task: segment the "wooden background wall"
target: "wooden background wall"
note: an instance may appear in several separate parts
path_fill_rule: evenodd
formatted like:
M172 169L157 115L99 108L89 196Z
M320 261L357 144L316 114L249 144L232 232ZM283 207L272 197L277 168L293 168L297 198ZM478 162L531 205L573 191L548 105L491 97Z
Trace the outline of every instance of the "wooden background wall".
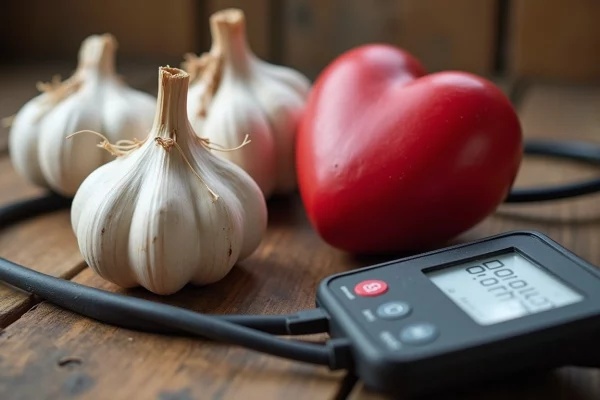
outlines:
M120 42L120 59L148 60L164 64L178 64L184 52L205 50L210 42L207 25L208 16L216 10L231 6L245 9L248 19L250 41L257 54L271 61L292 66L314 78L324 66L343 51L363 43L384 42L404 47L422 59L429 70L456 69L465 70L488 76L508 75L572 82L600 82L600 0L590 0L246 0L88 0L30 0L26 2L5 2L2 9L3 23L0 27L0 48L5 62L25 62L35 60L61 59L72 60L82 39L91 33L112 32Z

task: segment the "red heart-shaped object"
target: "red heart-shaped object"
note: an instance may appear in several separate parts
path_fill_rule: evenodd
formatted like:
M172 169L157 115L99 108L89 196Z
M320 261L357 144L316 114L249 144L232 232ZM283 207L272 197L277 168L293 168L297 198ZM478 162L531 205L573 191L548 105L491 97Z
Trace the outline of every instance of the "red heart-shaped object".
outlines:
M320 74L310 94L297 137L297 166L300 194L311 223L323 239L333 246L353 253L371 253L422 250L444 243L480 222L505 199L515 179L522 157L522 135L518 116L506 96L488 80L464 72L441 72L427 75L419 61L403 50L387 45L365 45L342 54Z

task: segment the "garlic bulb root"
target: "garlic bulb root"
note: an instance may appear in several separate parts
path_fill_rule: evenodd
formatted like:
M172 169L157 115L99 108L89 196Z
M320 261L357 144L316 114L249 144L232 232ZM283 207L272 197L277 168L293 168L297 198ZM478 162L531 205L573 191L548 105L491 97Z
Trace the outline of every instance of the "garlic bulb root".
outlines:
M267 211L265 200L258 186L247 173L235 165L214 155L213 150L237 151L198 137L192 128L187 117L187 93L190 75L179 69L160 67L159 72L159 92L154 124L148 136L142 140L111 143L95 131L86 136L103 138L101 146L118 156L114 160L97 169L86 178L75 195L71 211L71 221L81 253L90 267L103 278L123 287L142 286L155 293L164 295L175 293L188 283L203 285L218 281L228 274L235 263L251 255L259 245L266 229ZM240 146L245 147L250 142L246 140Z
M188 53L184 56L186 60L183 64L184 69L190 71L190 81L193 82L197 80L197 83L203 85L205 89L200 97L198 109L196 113L197 117L205 118L208 106L218 87L222 75L223 65L223 55L216 49L215 54L205 53L198 57L192 53Z
M113 35L91 35L83 41L79 51L77 68L71 76L63 81L56 75L47 83L38 82L36 86L41 93L26 103L14 116L9 135L9 151L11 161L16 171L24 178L39 186L47 187L65 196L73 196L81 182L94 170L111 159L108 155L94 148L92 137L78 137L70 141L65 141L65 137L73 132L84 130L99 131L113 141L132 139L132 135L145 137L152 125L156 101L151 95L129 88L115 72L115 53L118 45Z
M7 128L11 127L15 118L15 115L13 115L6 117L2 118L1 122L3 127L6 128Z
M236 9L225 9L210 16L210 26L213 42L210 50L198 57L192 54L186 54L182 67L192 76L188 102L188 114L195 131L199 134L229 146L248 134L255 144L233 154L220 154L219 156L233 162L245 170L258 183L266 198L275 193L284 194L292 191L296 188L295 155L295 136L311 85L308 79L293 69L268 63L256 57L248 45L246 38L246 23L243 11Z
M45 114L45 112L49 111L51 106L57 104L78 91L81 87L83 82L81 76L77 74L62 82L60 75L55 75L49 83L39 82L36 84L36 88L41 92L47 94L47 96L40 103L47 106L40 110L40 114L36 120L41 119Z
M135 138L132 140L120 140L113 145L105 136L98 132L87 130L76 132L66 137L70 139L75 136L82 133L90 133L100 137L103 141L96 146L107 150L111 155L119 157L129 154L142 146L148 137L141 141ZM168 152L174 146L175 146L190 169L205 186L213 197L213 201L218 200L219 196L207 185L199 174L195 171L179 145L174 138L169 137L165 138L161 137L155 137L155 142ZM251 143L247 135L241 144L233 148L226 148L220 145L212 143L207 139L198 137L195 138L207 149L226 152L235 151Z

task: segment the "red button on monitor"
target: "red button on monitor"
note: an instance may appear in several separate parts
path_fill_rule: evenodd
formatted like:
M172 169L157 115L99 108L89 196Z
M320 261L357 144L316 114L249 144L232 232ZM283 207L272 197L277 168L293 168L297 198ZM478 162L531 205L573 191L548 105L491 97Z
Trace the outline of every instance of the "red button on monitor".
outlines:
M382 294L386 292L388 288L386 282L379 280L366 280L356 285L354 289L355 293L361 296L377 296Z

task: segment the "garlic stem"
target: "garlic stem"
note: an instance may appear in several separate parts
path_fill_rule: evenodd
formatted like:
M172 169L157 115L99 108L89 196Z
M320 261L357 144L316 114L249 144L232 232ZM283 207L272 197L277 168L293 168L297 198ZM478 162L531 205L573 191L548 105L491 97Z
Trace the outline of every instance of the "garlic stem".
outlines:
M208 105L219 87L223 74L224 60L227 60L228 64L240 74L247 74L253 54L246 40L246 26L244 13L238 9L226 9L213 14L210 18L210 27L213 40L210 51L197 57L193 54L186 54L183 67L191 76L190 81L201 80L206 87L201 99L199 108L197 112L198 117L205 118Z
M92 71L104 75L115 75L115 55L117 47L117 42L114 36L110 34L105 34L101 35L95 35L86 39L82 45L79 55L79 60L77 70L82 73Z
M221 80L223 71L223 59L222 55L218 54L205 53L198 57L191 53L185 55L186 60L182 65L185 70L190 74L190 82L198 80L205 86L196 115L202 118L206 118L207 108L209 103L217 90Z
M246 22L244 13L238 9L227 9L214 13L210 18L210 27L213 40L210 53L221 56L229 60L234 67L239 70L246 70L248 66L252 52L246 41Z
M200 181L206 188L209 192L212 198L213 203L221 197L217 193L212 190L200 175L196 171L187 158L185 154L179 145L174 139L170 138L166 138L156 137L155 140L165 151L169 152L174 145L179 152L182 158L192 172Z
M177 132L188 132L187 126L181 126L182 123L189 124L187 113L187 93L189 82L189 75L180 69L166 67L159 68L159 85L157 101L157 109L152 131L155 136L167 137L178 140L187 140L189 135L182 134L181 137L176 137Z
M103 134L90 130L82 130L65 137L69 139L81 133L90 133L104 139L96 146L106 150L113 155L119 157L127 155L140 148L150 137L168 153L173 146L177 149L186 164L207 189L212 196L213 202L219 200L219 195L210 188L190 163L185 152L176 141L198 140L205 149L222 151L224 152L237 150L247 145L250 141L247 134L240 146L233 148L226 148L218 144L211 143L208 139L197 137L193 132L187 116L187 93L189 82L189 76L186 72L179 69L162 66L159 70L159 85L156 114L153 126L149 135L142 140L120 140L113 144ZM187 126L182 126L183 122Z
M49 94L43 105L52 105L60 102L78 91L86 78L91 78L98 75L109 75L116 76L115 69L115 54L117 46L116 38L109 34L102 35L94 35L87 38L83 43L81 47L77 69L73 75L64 81L57 75L53 76L52 80L48 83L38 82L35 87L41 92ZM37 119L38 120L45 115L46 110L42 110Z

